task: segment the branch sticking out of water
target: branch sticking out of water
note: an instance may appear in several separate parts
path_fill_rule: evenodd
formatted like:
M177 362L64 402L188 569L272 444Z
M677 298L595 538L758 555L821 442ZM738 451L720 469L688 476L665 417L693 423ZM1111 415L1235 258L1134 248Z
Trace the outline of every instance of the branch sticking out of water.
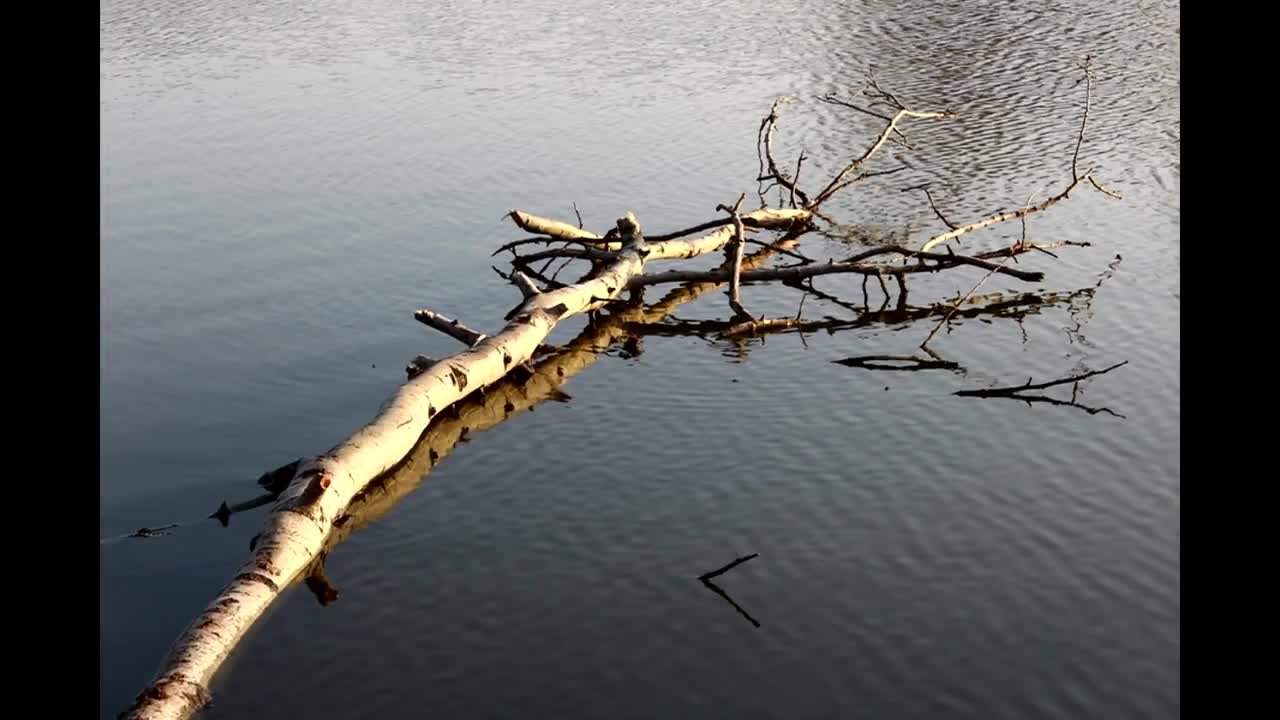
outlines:
M700 575L699 579L706 587L719 595L725 600L757 628L761 627L760 623L730 597L724 590L714 583L712 579L727 572L735 567L752 559L759 556L757 552L750 555L741 557L718 569Z
M778 109L781 104L793 99L785 96L775 99L768 115L762 119L757 138L757 150L760 167L760 173L757 179L760 183L771 180L789 190L791 194L790 207L796 207L795 198L799 197L802 204L809 205L809 198L798 186L799 172L805 157L803 151L798 160L794 178L788 178L784 171L780 170L773 155L773 139L778 118ZM767 174L765 167L767 160Z
M920 249L924 251L973 231L1011 220L1023 218L1030 214L1045 210L1062 200L1067 199L1072 191L1083 182L1087 181L1096 189L1110 197L1120 199L1120 195L1106 188L1092 175L1093 169L1080 176L1077 165L1080 148L1083 143L1091 99L1092 74L1091 67L1091 58L1086 58L1083 79L1086 83L1086 105L1072 158L1072 178L1070 184L1061 192L1034 206L1028 205L1017 211L998 213L960 227L954 227L949 221L943 220L952 228L947 232L933 236Z
M1029 404L1033 402L1041 402L1054 405L1075 407L1083 410L1092 415L1104 412L1123 419L1125 417L1105 407L1093 408L1076 403L1078 384L1088 378L1108 373L1128 363L1126 360L1100 371L1094 371L1042 383L1032 384L1032 377L1023 385L1007 387L957 391L953 394L957 396L987 398L1000 397L1025 401ZM1069 383L1073 385L1072 397L1070 401L1064 401L1041 395L1024 395L1026 391L1040 390Z

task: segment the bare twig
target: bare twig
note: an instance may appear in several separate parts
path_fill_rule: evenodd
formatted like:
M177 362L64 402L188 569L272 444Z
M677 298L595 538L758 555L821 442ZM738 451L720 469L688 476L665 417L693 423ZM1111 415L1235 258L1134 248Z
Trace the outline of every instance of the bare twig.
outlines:
M937 256L944 259L933 265L922 264L898 265L866 264L848 261L749 271L742 271L739 275L739 282L785 281L793 283L803 279L822 275L847 273L874 276L879 280L886 297L890 295L884 283L884 277L921 273L934 273L964 264L991 269L994 265L976 257L954 256ZM656 284L694 282L722 282L731 280L732 270L690 271L673 270L636 276L629 280L627 287L633 289ZM996 272L1029 282L1041 281L1044 277L1043 272L1019 270L996 265ZM1018 252L1029 252L1029 247Z
M750 555L738 558L731 562L713 571L710 571L699 576L698 579L704 581L709 580L723 574L737 566L759 556L757 552Z
M1079 179L1074 181L1062 192L1034 206L1026 206L1016 211L999 213L980 220L931 237L921 248L921 252L926 252L938 245L970 232L1045 210L1060 201L1067 198L1070 192L1075 189L1083 179Z
M780 254L795 258L805 264L809 264L817 261L800 253L783 248L778 248L773 244L749 238L744 242L754 245L771 248Z
M964 226L953 228L947 232L932 237L920 248L925 251L969 232L1010 220L1022 218L1030 214L1042 211L1067 198L1074 189L1086 180L1096 189L1113 198L1120 199L1120 195L1102 186L1092 175L1092 169L1083 175L1078 174L1077 163L1079 151L1084 139L1085 127L1087 123L1091 93L1091 58L1087 58L1085 65L1085 76L1081 79L1086 82L1086 104L1072 160L1072 179L1069 185L1060 193L1035 206L1026 206L1015 212L1000 212Z
M1080 176L1077 170L1077 163L1080 149L1083 143L1091 102L1091 91L1093 75L1091 66L1092 56L1086 56L1082 69L1084 74L1083 79L1086 84L1086 93L1085 106L1077 139L1072 158L1072 180L1079 182Z
M553 248L515 257L510 261L515 265L523 267L544 259L566 258L599 261L608 260L614 256L609 252L588 247L581 248L567 247Z
M1061 406L1069 406L1084 410L1092 415L1104 412L1123 419L1125 417L1105 407L1089 407L1081 405L1076 402L1078 383L1088 378L1108 373L1128 363L1127 359L1103 370L1089 372L1042 383L1032 384L1030 377L1025 384L1019 386L957 391L953 394L957 396L989 398L998 397L1020 400L1030 403L1039 402ZM1025 391L1040 390L1069 383L1073 384L1072 400L1064 401L1040 395L1023 395Z
M807 202L806 197L798 189L798 184L802 163L806 158L803 148L797 160L795 174L791 186L791 193L789 203L790 207L795 208L797 203L795 201L797 194L800 195L802 204Z
M566 258L557 268L555 272L550 276L550 281L554 283L558 282L558 275L569 265L573 258Z
M737 603L722 589L712 581L712 579L745 562L757 557L757 552L747 556L739 558L728 564L716 570L700 575L698 579L702 582L704 586L721 596L725 600L758 629L762 625Z
M935 214L949 229L954 230L958 227L948 220L943 214L937 206L930 192L928 185L919 185L902 189L903 192L914 190L920 190L925 193L931 207Z
M1089 181L1095 189L1107 195L1116 199L1123 199L1120 194L1105 187L1090 174L1087 177Z
M539 243L549 245L554 242L560 242L580 244L590 248L594 248L602 250L611 249L615 250L619 247L617 243L606 243L602 240L598 241L579 238L534 237L517 240L505 243L490 255L495 256L504 251L512 251L516 248L526 245Z
M815 98L822 102L829 104L837 105L852 109L888 122L892 122L892 117L859 106L847 101L841 100L835 96L834 92L828 92L827 96L818 96ZM900 131L894 128L893 133L900 144L908 148L910 147L904 134Z
M487 336L462 324L457 320L453 320L427 309L421 309L414 312L415 319L422 323L447 334L468 346L473 346L479 343Z
M714 583L709 580L702 580L704 586L716 593L726 601L745 618L757 628L761 627L761 624L748 612L732 599L724 590Z
M726 252L731 254L731 264L729 295L729 303L736 317L748 320L755 320L754 316L747 312L740 302L740 275L745 243L743 222L739 214L740 207L745 198L746 194L742 193L733 206L718 205L717 210L728 212L731 216L734 226L734 234L730 245L726 248Z
M1011 252L999 263L991 267L990 271L980 279L968 293L957 301L950 312L935 326L921 344L920 348L927 348L927 344L941 327L948 323L951 317L960 306L993 274L1002 268L1003 264L1010 258L1016 259L1017 252ZM1018 251L1022 251L1028 248L1026 240L1026 214L1021 217L1022 227L1022 234L1020 240L1013 248ZM1024 204L1024 208L1029 205L1036 193L1031 193Z
M893 96L880 90L873 80L871 84L884 97L892 101L898 108L876 141L863 154L852 161L834 177L831 182L805 207L813 208L820 205L832 196L847 175L854 170L858 169L878 151L896 129L899 122L905 118L930 119L949 119L958 117L957 114L948 111L938 112L919 112L910 110L901 105Z
M511 281L519 288L526 299L539 295L542 291L537 287L529 277L517 269L511 275Z
M1093 371L1078 375L1036 384L1031 384L1031 377L1024 385L996 388L956 391L954 395L973 397L1002 397L1011 396L1024 391L1033 390L1041 390L1068 383L1077 383L1088 378L1108 373L1127 364L1126 360L1099 371Z
M776 99L771 107L769 115L762 119L758 134L758 144L757 148L760 170L758 182L772 180L791 192L791 207L795 207L794 198L798 196L803 204L808 205L808 196L797 187L800 165L798 161L795 179L788 178L785 173L778 168L772 152L772 144L778 118L778 109L783 102L795 99L784 96ZM800 163L805 158L801 152Z
M1005 269L1001 267L1007 258L995 267L994 267L975 284L967 294L957 300L949 312L934 327L920 345L921 348L925 348L929 342L939 329L948 323L958 308L993 274L998 270ZM1015 257L1011 255L1007 257Z

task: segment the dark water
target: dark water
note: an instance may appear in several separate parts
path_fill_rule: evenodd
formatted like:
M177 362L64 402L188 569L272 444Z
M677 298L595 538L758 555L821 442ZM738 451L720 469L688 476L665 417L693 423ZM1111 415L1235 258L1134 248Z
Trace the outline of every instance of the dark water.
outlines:
M1085 94L1074 66L1089 53L1098 67L1088 138L1081 157L1123 200L1085 189L1028 224L1031 239L1090 241L1093 247L1022 257L1019 267L1047 272L1041 284L991 278L980 291L1062 293L1036 312L968 317L930 344L965 371L882 372L833 364L850 355L911 352L935 322L887 323L737 345L685 336L649 337L639 359L605 356L567 382L568 402L549 402L466 441L388 512L332 551L325 569L342 596L328 608L295 588L266 616L217 677L210 717L565 717L1168 718L1180 715L1179 6L1165 3L705 3L107 2L102 3L102 536L193 518L254 493L259 472L331 446L372 416L416 353L444 355L457 347L412 321L412 310L427 306L492 331L517 295L489 270L491 249L522 234L497 218L512 207L571 220L573 202L596 230L632 209L653 233L700 222L755 184L754 133L774 96L788 94L777 141L789 164L803 148L809 188L866 145L878 121L813 101L814 94L857 89L868 71L911 106L953 108L961 120L908 123L912 152L890 147L875 168L913 167L850 190L827 211L865 235L918 243L943 227L910 185L928 181L949 218L967 221L1063 187ZM212 523L101 546L101 717L113 716L144 685L174 639L242 563L263 511ZM1123 414L952 396L953 391L1059 377L1129 363L1081 386L1078 402ZM955 271L911 283L913 304L968 292L982 273ZM749 552L760 554L719 581L762 626L757 629L694 578ZM794 314L796 291L751 285L743 296L751 310L771 316ZM726 316L724 295L715 291L675 312L683 320ZM1016 223L968 236L964 250L996 247L1018 236ZM808 235L800 249L821 258L851 254L839 239ZM830 278L817 287L862 305L858 281ZM855 317L851 309L810 297L805 317ZM556 331L561 343L579 332L578 321Z

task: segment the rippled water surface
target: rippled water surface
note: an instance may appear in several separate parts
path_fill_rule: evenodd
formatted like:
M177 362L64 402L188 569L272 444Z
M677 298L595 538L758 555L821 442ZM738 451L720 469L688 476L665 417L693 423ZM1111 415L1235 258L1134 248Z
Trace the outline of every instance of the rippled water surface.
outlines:
M341 597L329 607L294 588L260 622L215 680L209 717L565 717L1168 718L1180 715L1179 6L1085 1L1056 7L1010 2L857 3L369 2L102 2L101 9L102 536L204 517L220 503L252 497L259 472L330 447L375 414L415 354L447 355L457 344L413 322L412 310L427 306L492 331L518 295L489 269L496 245L523 235L499 216L513 207L572 221L574 202L588 227L601 230L629 209L654 233L698 223L756 184L755 132L774 97L785 95L776 147L789 166L803 149L802 185L815 190L874 137L881 121L814 100L825 92L855 93L868 72L911 107L954 109L959 120L907 122L910 150L888 145L872 169L909 168L851 188L825 208L843 226L804 237L799 249L817 258L842 257L868 238L916 244L945 228L913 186L927 182L947 219L962 222L1058 192L1067 181L1085 95L1077 65L1093 54L1096 76L1082 164L1124 197L1114 201L1086 186L1027 224L1031 240L1092 243L1020 258L1018 267L1047 273L1040 283L992 277L979 293L1038 292L1047 302L960 318L930 344L962 371L885 372L833 364L845 356L911 353L936 322L891 316L856 327L733 343L669 332L644 338L644 353L579 362L557 401L470 435L425 476L425 464L392 478L325 566ZM101 717L113 717L145 684L174 639L240 566L262 510L234 517L226 530L209 520L154 538L101 545ZM1079 386L1077 402L1117 413L952 394L1128 364ZM960 270L911 281L909 303L918 307L969 291L983 272ZM773 285L745 287L747 307L766 316L794 315L800 293ZM760 555L718 579L759 629L695 578L750 552ZM675 310L669 324L728 315L717 289ZM962 251L995 248L1019 236L1016 222L966 236ZM861 309L860 281L830 276L816 287ZM848 306L810 296L802 312L809 319L858 317ZM583 328L575 319L552 336L567 343ZM1045 393L1069 401L1068 385ZM872 310L884 299L871 281Z

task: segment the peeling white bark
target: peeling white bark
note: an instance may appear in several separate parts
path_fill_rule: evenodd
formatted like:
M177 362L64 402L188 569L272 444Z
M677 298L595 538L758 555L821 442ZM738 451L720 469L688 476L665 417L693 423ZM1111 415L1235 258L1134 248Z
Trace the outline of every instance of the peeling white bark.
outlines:
M407 382L385 402L374 419L327 453L303 463L270 512L251 558L177 641L155 679L120 717L130 720L171 720L189 717L208 701L208 685L224 660L261 614L321 553L334 522L357 492L405 458L416 444L432 418L443 409L505 376L511 369L528 361L559 320L599 307L603 301L619 297L631 278L642 274L646 262L656 259L688 258L719 250L734 234L731 224L701 237L627 246L634 217L629 214L618 222L623 250L595 276L570 286L529 296L502 331L459 353L438 361ZM747 215L761 227L781 228L811 218L807 210L759 210ZM532 216L512 214L518 220L529 221Z

